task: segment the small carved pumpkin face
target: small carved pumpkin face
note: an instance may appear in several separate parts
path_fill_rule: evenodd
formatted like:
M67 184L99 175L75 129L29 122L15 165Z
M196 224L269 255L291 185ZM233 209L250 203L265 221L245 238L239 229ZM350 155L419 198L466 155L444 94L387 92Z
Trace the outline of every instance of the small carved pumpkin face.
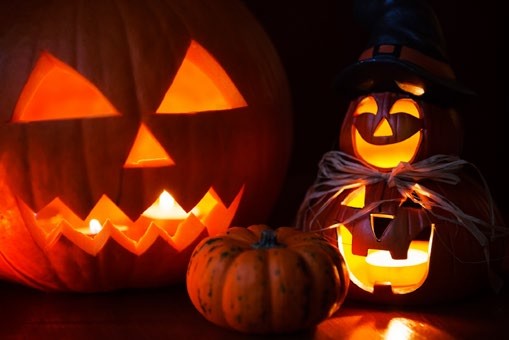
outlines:
M358 97L351 101L342 125L340 137L340 149L353 155L364 162L383 171L392 169L402 162L412 162L424 159L435 154L460 154L462 143L462 131L456 111L449 107L445 107L423 100L418 96L424 92L421 88L398 82L397 90L374 92Z
M384 168L393 168L401 161L410 162L414 159L422 140L423 120L420 106L411 98L398 94L388 92L369 95L361 99L353 108L354 121L352 125L353 144L356 156L375 167Z
M371 212L347 225L341 225L337 230L339 247L348 265L351 280L361 289L368 292L372 292L382 286L389 287L394 294L405 294L415 291L424 283L427 277L430 263L429 261L436 221L427 214L423 206L427 206L426 197L427 193L416 183L411 197L403 197L396 187L386 188L385 183L378 183L368 187L362 186L348 192L341 202L341 208L337 210L336 219L344 220L362 208L378 202L384 202Z

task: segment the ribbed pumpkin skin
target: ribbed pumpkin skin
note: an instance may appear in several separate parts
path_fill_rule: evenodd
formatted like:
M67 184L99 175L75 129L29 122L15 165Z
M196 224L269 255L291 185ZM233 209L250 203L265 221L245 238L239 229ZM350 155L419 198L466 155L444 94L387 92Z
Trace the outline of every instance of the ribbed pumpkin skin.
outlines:
M207 232L202 233L184 249L176 249L163 238L155 238L154 245L141 254L131 252L110 238L97 254L89 255L67 237L55 237L49 245L35 237L20 212L20 201L36 213L57 197L83 220L101 197L106 194L133 222L154 202L163 189L169 191L183 208L189 212L211 187L228 207L243 189L237 212L231 219L238 225L247 225L268 217L276 200L285 175L291 148L292 121L289 91L284 70L270 40L256 20L240 2L228 0L213 1L163 0L126 1L116 0L82 1L52 0L29 0L0 6L0 97L0 279L7 279L45 290L69 291L102 291L123 288L160 286L178 282L183 284L190 253L201 237L207 236ZM12 115L25 84L42 52L49 53L91 82L118 111L119 116L23 122L12 122ZM247 106L190 114L154 114L175 77L192 41L199 43L222 67L245 100ZM123 167L141 123L147 127L174 161L175 166L127 169Z
M338 250L317 234L303 232L287 227L272 229L264 225L254 225L247 228L232 227L225 234L207 238L201 241L192 254L187 273L187 291L194 306L206 319L220 326L247 333L286 333L311 328L327 318L339 309L343 302L349 285L349 280L344 262ZM256 246L266 230L273 231L278 245Z

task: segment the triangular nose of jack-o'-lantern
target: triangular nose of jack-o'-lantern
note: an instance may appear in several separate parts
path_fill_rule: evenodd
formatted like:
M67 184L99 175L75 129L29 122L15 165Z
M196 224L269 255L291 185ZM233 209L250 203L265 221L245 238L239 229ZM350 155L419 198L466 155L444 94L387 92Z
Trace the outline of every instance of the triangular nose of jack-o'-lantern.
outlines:
M393 135L392 128L391 128L389 123L388 123L387 119L384 118L379 124L376 128L374 132L374 136L377 137L387 136L391 136Z
M146 125L142 123L139 128L133 145L124 165L124 168L134 168L151 167L170 166L175 164L175 163L158 141L146 126Z

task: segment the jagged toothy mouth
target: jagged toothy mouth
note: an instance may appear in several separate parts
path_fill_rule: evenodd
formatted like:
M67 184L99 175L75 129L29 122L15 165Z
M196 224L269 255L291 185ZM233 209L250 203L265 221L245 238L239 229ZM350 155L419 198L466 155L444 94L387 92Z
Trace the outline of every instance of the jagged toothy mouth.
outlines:
M428 275L430 254L434 232L434 225L431 226L429 240L413 240L410 244L406 259L393 259L389 251L385 250L373 249L367 250L367 256L353 254L352 249L352 235L346 227L341 225L337 230L339 248L345 260L350 276L351 281L366 292L374 293L376 286L389 286L394 294L405 294L416 290L424 283Z
M236 213L243 193L243 186L230 205L226 207L214 189L210 188L194 208L188 212L184 211L171 197L168 192L163 191L159 198L133 222L106 194L102 196L84 220L79 217L63 202L57 197L38 212L34 212L22 201L18 199L21 213L27 226L40 246L45 247L50 246L59 239L62 234L90 254L96 254L110 237L134 253L139 254L146 251L159 235L175 248L179 250L183 249L193 241L205 230L210 235L216 234L227 229Z

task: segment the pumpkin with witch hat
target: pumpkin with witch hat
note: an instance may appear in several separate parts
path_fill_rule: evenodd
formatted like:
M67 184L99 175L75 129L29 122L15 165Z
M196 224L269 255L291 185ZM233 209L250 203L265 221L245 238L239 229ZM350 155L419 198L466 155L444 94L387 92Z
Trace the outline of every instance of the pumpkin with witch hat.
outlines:
M367 47L360 55L359 59L340 73L335 84L339 93L348 97L350 102L340 130L339 149L327 152L322 158L315 183L308 190L297 216L297 224L301 229L322 231L339 248L345 259L351 281L349 297L378 303L413 304L440 302L461 298L486 289L499 290L502 284L500 268L509 234L482 175L474 165L460 158L463 132L457 108L459 103L473 96L473 92L457 80L446 56L445 43L440 26L432 9L424 0L380 0L376 1L357 1L355 5L360 22L369 23L371 34Z

